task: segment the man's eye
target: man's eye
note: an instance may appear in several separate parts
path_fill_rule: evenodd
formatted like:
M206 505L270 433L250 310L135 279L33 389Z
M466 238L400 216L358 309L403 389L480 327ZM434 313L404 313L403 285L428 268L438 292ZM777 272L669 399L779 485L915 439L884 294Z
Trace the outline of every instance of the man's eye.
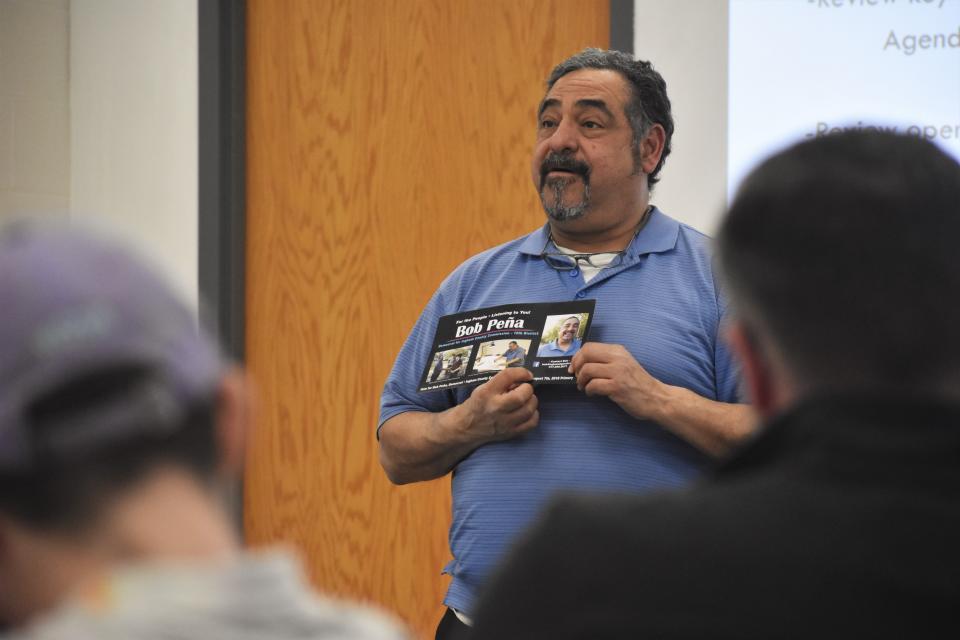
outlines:
M545 119L540 121L540 127L541 129L545 129L552 128L556 126L556 124L553 120L549 120Z
M585 128L591 129L600 128L601 126L600 124L594 121L585 121L582 126Z

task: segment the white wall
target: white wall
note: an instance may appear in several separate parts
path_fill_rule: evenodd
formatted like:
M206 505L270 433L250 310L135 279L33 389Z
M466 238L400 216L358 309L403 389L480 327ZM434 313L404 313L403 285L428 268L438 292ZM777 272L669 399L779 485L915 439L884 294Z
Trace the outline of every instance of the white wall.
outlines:
M72 0L70 4L70 126L72 150L70 168L70 206L74 217L95 219L120 233L163 267L183 294L196 306L198 284L197 75L197 0Z
M65 216L68 208L70 153L69 118L68 27L69 17L68 0L0 0L0 219L16 215L32 214Z
M726 200L727 57L728 3L724 0L635 0L634 53L637 58L651 61L666 81L675 123L672 152L661 173L661 179L652 195L652 201L666 213L712 236Z

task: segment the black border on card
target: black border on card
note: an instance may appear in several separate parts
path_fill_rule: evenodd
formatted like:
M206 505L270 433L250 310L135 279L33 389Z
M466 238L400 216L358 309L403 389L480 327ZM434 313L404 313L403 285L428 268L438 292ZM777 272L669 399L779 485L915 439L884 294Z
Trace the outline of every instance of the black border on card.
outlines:
M480 308L442 316L438 318L429 354L418 381L417 392L438 391L483 383L498 374L502 369L480 372L474 371L480 345L488 341L507 340L529 340L532 348L528 349L523 366L533 372L535 383L553 384L574 383L574 377L565 371L572 356L537 357L536 352L541 346L546 318L559 315L587 315L581 334L583 342L587 342L596 311L596 300L590 299L546 302L518 303ZM470 349L464 364L464 372L452 379L431 381L430 377L437 367L436 355L460 349ZM502 318L506 326L491 328L497 318ZM533 321L527 325L515 326L512 321L528 320ZM533 363L548 362L545 366L533 367ZM483 322L488 323L485 332Z

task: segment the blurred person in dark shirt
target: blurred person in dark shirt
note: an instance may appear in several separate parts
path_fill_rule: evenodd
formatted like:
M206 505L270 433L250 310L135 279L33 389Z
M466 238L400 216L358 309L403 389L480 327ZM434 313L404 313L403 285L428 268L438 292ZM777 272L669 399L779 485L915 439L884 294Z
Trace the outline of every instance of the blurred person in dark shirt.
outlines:
M960 263L960 165L933 144L919 138L878 132L850 132L803 142L764 161L744 182L721 225L716 247L735 315L728 338L741 359L746 386L765 423L758 435L721 463L710 478L687 490L646 497L570 496L556 501L514 550L485 591L476 614L475 638L898 638L952 635L960 605Z

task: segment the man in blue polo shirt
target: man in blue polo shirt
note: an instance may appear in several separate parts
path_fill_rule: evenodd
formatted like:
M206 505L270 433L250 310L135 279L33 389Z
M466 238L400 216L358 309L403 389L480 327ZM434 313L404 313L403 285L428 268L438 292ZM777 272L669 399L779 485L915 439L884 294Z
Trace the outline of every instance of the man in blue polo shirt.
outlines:
M738 403L736 371L719 335L725 312L703 235L669 217L649 204L649 192L669 150L673 124L663 78L647 63L618 52L588 49L559 64L552 72L538 110L537 140L532 157L532 177L549 220L541 229L470 258L445 279L428 304L400 352L383 391L378 432L381 462L390 480L399 484L439 478L452 471L453 517L449 541L454 559L444 568L453 578L443 603L449 608L438 627L438 638L454 638L470 620L478 591L511 542L556 491L567 488L638 492L686 484L701 473L713 456L722 455L753 430L753 411ZM595 298L591 337L573 356L570 369L578 384L533 387L528 369L506 368L481 386L420 393L415 390L432 352L432 341L439 316L495 305Z
M580 326L580 320L576 315L565 319L558 332L558 336L555 340L542 344L538 350L537 356L542 357L572 356L579 350L582 345L582 341L577 337Z
M505 365L507 368L514 367L522 367L526 354L525 350L515 341L508 342L508 348L501 356L504 360Z

